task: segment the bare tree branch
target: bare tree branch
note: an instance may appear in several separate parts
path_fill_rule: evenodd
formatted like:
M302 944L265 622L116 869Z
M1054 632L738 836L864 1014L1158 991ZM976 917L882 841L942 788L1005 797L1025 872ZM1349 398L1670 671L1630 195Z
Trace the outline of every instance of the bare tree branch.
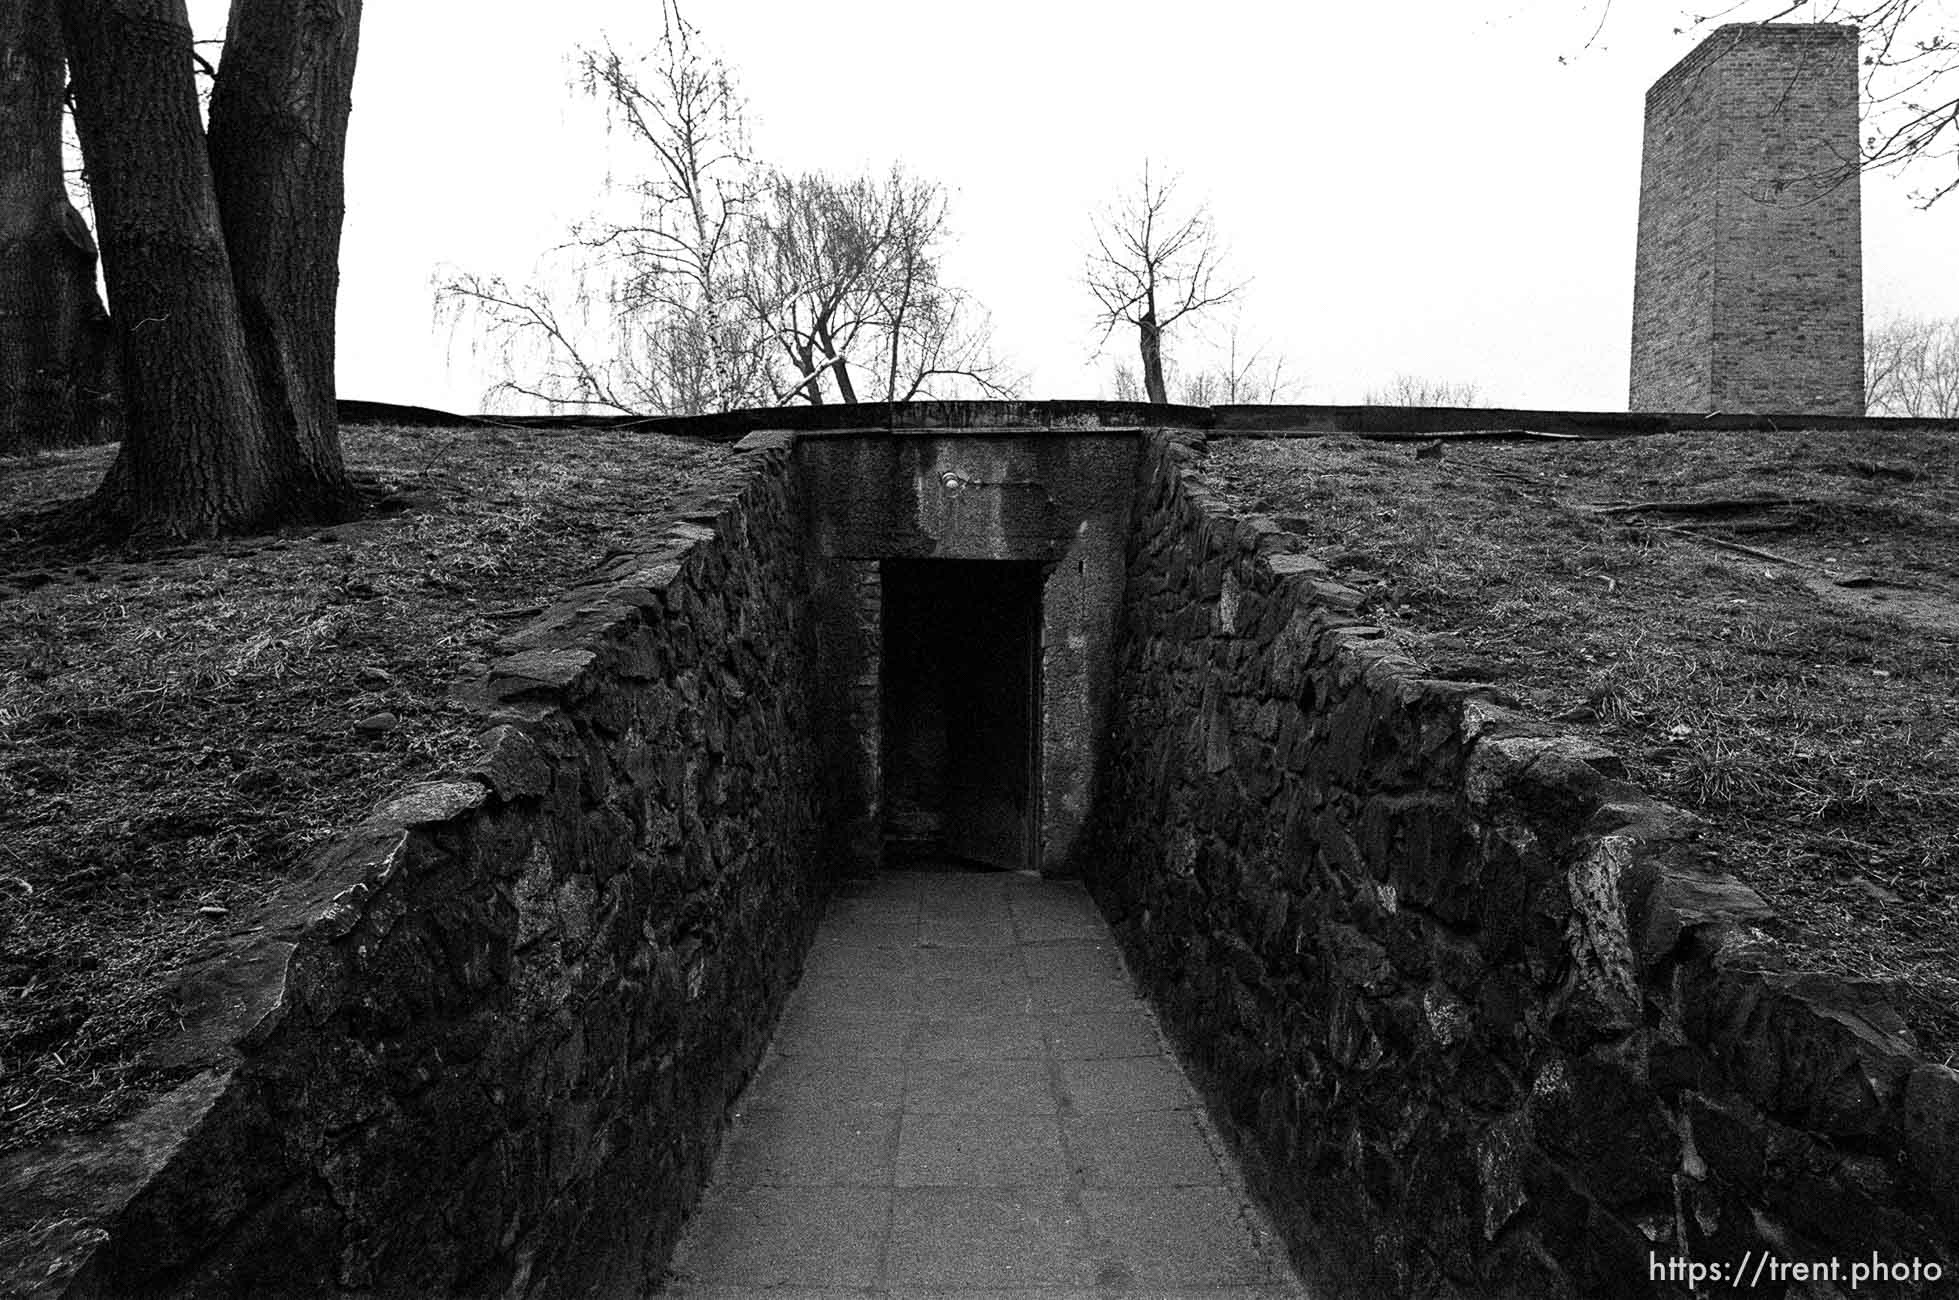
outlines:
M1245 285L1218 281L1219 244L1207 212L1201 207L1181 216L1173 205L1175 181L1155 182L1146 160L1139 189L1091 223L1096 249L1088 255L1083 281L1099 306L1100 346L1122 325L1136 326L1145 392L1151 402L1166 402L1162 333L1182 318L1234 300Z
M1867 413L1871 415L1928 418L1959 418L1959 318L1896 317L1869 330L1865 351Z
M1211 344L1212 363L1187 373L1178 380L1179 402L1190 405L1275 403L1289 400L1293 383L1287 377L1288 357L1274 352L1268 343L1250 344L1243 338L1242 321L1234 316L1226 330L1222 343Z
M556 255L576 273L575 313L545 288L514 289L500 280L460 276L437 288L442 304L475 312L504 351L512 379L497 390L560 404L603 403L638 412L677 414L794 402L853 401L936 385L1011 386L992 356L986 330L964 296L940 283L939 262L946 237L946 203L942 187L895 169L884 179L790 176L763 167L751 156L743 101L731 70L708 52L673 0L662 0L662 35L650 51L638 55L602 42L577 54L577 85L605 105L608 129L623 134L641 171L608 192L609 208L576 226ZM610 345L597 341L586 320L597 313L610 322Z
M460 273L436 284L437 307L459 321L472 315L501 350L505 376L485 394L486 402L500 392L532 398L554 410L563 407L604 407L628 414L642 413L617 391L604 365L587 360L588 348L563 319L558 306L545 291L532 287L514 288L501 278ZM536 379L519 380L519 373L534 374Z
M1373 405L1423 407L1471 407L1489 405L1480 399L1478 387L1472 383L1461 383L1398 372L1386 385L1368 390L1363 404Z
M1959 31L1954 28L1947 0L1735 0L1689 18L1691 28L1708 28L1723 24L1762 25L1798 18L1808 22L1849 25L1859 28L1863 133L1858 151L1803 181L1804 188L1829 188L1846 183L1866 170L1912 167L1935 175L1933 184L1912 194L1921 207L1928 207L1959 188L1959 97L1952 89L1959 80ZM1602 0L1599 29L1611 14L1610 0ZM1585 48L1598 40L1596 30ZM1937 176L1947 166L1952 175Z
M744 307L769 330L802 379L789 390L806 402L821 403L831 383L842 400L901 400L926 393L1007 395L1017 383L991 354L990 328L963 293L942 283L939 266L947 231L947 204L942 187L894 167L884 178L840 180L819 174L769 176L757 211L741 288Z

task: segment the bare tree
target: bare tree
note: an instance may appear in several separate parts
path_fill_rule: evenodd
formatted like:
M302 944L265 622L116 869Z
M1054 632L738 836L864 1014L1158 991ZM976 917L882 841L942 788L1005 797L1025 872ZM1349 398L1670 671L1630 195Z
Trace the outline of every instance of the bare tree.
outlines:
M1183 380L1179 400L1190 405L1283 403L1290 395L1294 382L1288 375L1290 363L1285 354L1273 352L1269 344L1250 345L1243 340L1240 321L1233 319L1222 344L1217 347L1212 363Z
M992 352L989 325L966 294L944 283L939 267L947 234L947 204L942 186L894 167L882 180L839 180L820 174L770 176L751 232L744 300L772 338L789 372L779 394L783 399L822 403L833 385L840 401L903 400L923 395L967 392L1008 396L1015 382Z
M1928 418L1959 418L1959 318L1932 319L1915 317L1896 317L1870 330L1865 351L1867 413L1871 415Z
M624 131L647 167L626 189L632 213L587 221L557 253L559 275L525 285L463 272L437 283L437 302L457 320L473 318L502 353L504 377L492 391L563 406L679 414L806 401L902 398L960 387L998 395L1011 386L991 352L986 324L965 296L941 283L938 267L947 225L943 189L895 168L881 181L781 174L762 167L750 153L742 99L732 70L710 53L672 0L663 0L663 32L651 55L636 59L608 45L578 54L582 88L605 102L612 127Z
M1104 343L1120 325L1136 326L1143 381L1150 402L1168 401L1164 372L1163 334L1185 317L1232 300L1244 286L1217 281L1221 249L1207 212L1201 206L1186 213L1174 205L1175 181L1155 182L1146 160L1138 190L1092 223L1097 247L1088 259L1084 278L1100 309L1097 318Z
M1176 375L1172 366L1171 382L1175 385L1178 403L1194 406L1209 406L1222 401L1223 386L1219 372L1211 369L1200 370L1187 377Z
M1398 372L1386 385L1368 390L1363 400L1366 405L1425 407L1472 407L1488 404L1480 400L1477 386L1471 383L1459 383Z
M563 250L576 260L570 294L547 285L514 286L502 278L457 273L437 283L437 302L458 317L474 314L503 349L510 368L494 390L564 406L679 415L767 404L772 397L765 338L739 300L744 232L759 195L745 124L745 105L731 70L708 50L672 0L662 0L662 33L649 54L636 57L605 43L576 53L578 86L606 107L609 128L623 132L647 167L623 188L628 211L579 225ZM589 318L601 304L610 327L594 334Z
M989 322L965 292L942 281L940 251L945 236L947 209L943 191L936 183L911 182L895 167L886 186L890 212L875 289L879 327L885 336L888 353L883 399L892 402L976 392L991 397L1014 397L1018 384L993 352Z
M586 250L615 257L624 271L613 293L614 306L624 319L641 321L645 350L628 350L650 362L642 376L656 406L673 412L724 409L758 404L765 390L762 340L736 302L744 219L755 205L756 187L742 99L726 63L702 49L697 30L683 18L673 0L662 0L663 33L651 56L629 60L609 45L580 51L579 64L584 91L605 101L611 121L654 158L655 165L630 186L639 211L624 221L597 221L575 233Z
M878 273L878 247L891 219L880 195L866 181L839 183L819 174L798 176L772 172L762 187L764 202L758 212L743 279L743 293L749 312L761 323L793 376L777 398L821 404L832 384L843 402L858 401L853 366L865 363L857 347L875 309L874 283Z
M628 320L611 312L609 295L600 302L581 279L575 266L542 283L513 284L505 278L447 269L434 284L438 306L458 325L471 318L495 351L501 376L484 396L491 406L504 396L533 400L552 412L606 410L624 414L666 413L667 393L659 388L660 372L632 347ZM597 312L611 327L593 321Z
M1112 370L1110 378L1113 400L1127 402L1142 402L1148 399L1137 371L1132 367L1123 363L1117 363Z

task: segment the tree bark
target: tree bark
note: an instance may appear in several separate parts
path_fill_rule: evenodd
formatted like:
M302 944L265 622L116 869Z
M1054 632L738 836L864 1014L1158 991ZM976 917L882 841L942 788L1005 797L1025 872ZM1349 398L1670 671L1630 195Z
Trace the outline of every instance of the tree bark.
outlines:
M333 414L333 319L342 200L341 173L359 0L238 0L206 140L192 78L192 45L184 0L60 0L76 85L77 117L95 195L104 264L120 353L127 427L120 454L95 501L107 521L136 532L178 536L246 531L285 519L339 513L349 498Z
M66 198L60 138L65 59L54 0L0 0L0 454L102 441L116 436L107 316L95 291L96 248L83 219Z
M344 158L362 0L233 0L223 60L211 107L209 147L216 196L259 399L286 492L298 502L327 507L347 491L335 406L335 334L339 252L344 211Z
M283 504L252 378L215 196L191 69L191 34L183 0L63 0L63 24L77 88L77 123L89 168L125 386L126 433L120 454L96 499L103 512L137 531L177 535L205 534L252 526Z
M1150 403L1161 404L1167 403L1167 391L1164 379L1162 361L1161 328L1157 322L1154 311L1146 311L1138 323L1140 353L1147 399Z

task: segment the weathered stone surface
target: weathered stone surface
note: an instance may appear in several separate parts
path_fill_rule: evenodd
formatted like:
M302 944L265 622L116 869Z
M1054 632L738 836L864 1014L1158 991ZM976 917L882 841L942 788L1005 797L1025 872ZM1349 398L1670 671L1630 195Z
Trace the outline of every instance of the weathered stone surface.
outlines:
M1727 970L1699 982L1690 992L1689 1031L1717 1041L1739 1088L1765 1111L1831 1136L1896 1138L1905 1083L1918 1062L1900 1035L1901 1023L1878 990L1829 976L1768 974Z
M1651 1296L1650 1255L1953 1259L1955 1075L1915 1058L1878 990L1756 968L1760 901L1698 860L1677 819L1621 782L1616 758L1526 720L1490 691L1426 679L1383 628L1363 624L1307 557L1229 520L1182 476L1193 449L1151 438L1123 516L1130 528L1107 732L1086 839L1092 886L1219 1107L1248 1137L1265 1190L1329 1296ZM864 560L804 553L814 527L788 455L764 449L751 488L612 563L532 628L475 699L491 729L468 778L414 790L328 847L222 972L189 972L181 1066L208 1069L208 1105L138 1117L159 1126L70 1201L8 1203L20 1168L55 1191L68 1186L48 1151L0 1167L0 1254L75 1294L560 1294L642 1291L709 1166L726 1105L752 1066L806 940L829 854L861 850L862 824L838 815L844 760L819 743L858 714L822 712L820 641L851 631L823 606L862 586ZM1048 506L1030 499L1016 518L1049 529Z
M495 713L471 778L410 787L334 843L215 968L187 973L179 1057L198 1074L193 1107L168 1098L109 1135L0 1162L0 1292L63 1295L483 1294L545 1296L645 1290L708 1170L727 1106L754 1063L807 940L824 889L825 765L809 703L814 671L801 493L784 454L769 451L741 497L701 507L721 529L683 522L637 562L625 556L526 632L531 644L495 664L478 704Z
M1904 1100L1904 1142L1909 1169L1923 1184L1938 1207L1948 1231L1959 1237L1959 1073L1948 1067L1928 1064L1917 1067L1908 1078Z
M185 1082L142 1111L101 1133L65 1138L25 1151L0 1166L0 1204L7 1207L5 1228L0 1230L0 1277L8 1295L30 1300L100 1292L96 1259L111 1236L105 1225L158 1177L211 1108L226 1082L216 1071L206 1071Z
M1522 1297L1685 1294L1648 1278L1648 1259L1891 1255L1952 1260L1952 1131L1952 1077L1913 1060L1879 998L1750 968L1753 928L1773 921L1759 897L1695 856L1690 823L1626 785L1617 755L1525 717L1486 689L1427 680L1382 628L1355 623L1360 593L1330 582L1316 556L1264 546L1261 530L1224 527L1216 497L1189 484L1190 462L1151 438L1140 478L1105 796L1092 821L1091 885L1220 1109L1240 1125L1299 1258L1316 1261L1328 1297L1463 1295Z
M479 742L479 755L472 770L484 780L499 798L506 801L543 795L549 785L550 769L539 747L523 729L506 724L494 727L484 733Z
M553 646L523 650L498 660L491 665L490 674L493 689L498 689L505 697L540 690L563 690L575 683L597 658L596 651L581 647Z
M1626 930L1625 911L1620 895L1620 880L1631 858L1631 846L1619 837L1606 837L1593 844L1567 871L1567 888L1571 905L1567 936L1570 970L1565 986L1553 1000L1553 1031L1563 1046L1579 1050L1623 1037L1638 1025L1640 1007L1631 949Z
M901 781L892 786L900 802L885 808L874 796L880 784L882 713L849 693L852 682L876 695L885 610L878 562L935 559L1040 562L1040 797L1032 839L1040 870L1073 875L1080 828L1099 781L1100 737L1106 734L1114 677L1113 658L1130 528L1137 441L1131 434L961 438L915 430L888 436L804 440L794 454L818 508L811 519L812 568L830 589L821 629L830 718L857 731L865 744L834 779L859 793L847 814L861 827L904 804ZM1004 845L975 842L957 847L964 857L1005 863ZM849 580L850 566L869 563L871 571L862 581ZM1210 621L1215 609L1191 607L1185 616Z
M385 802L374 815L375 819L411 828L434 826L453 821L481 807L488 793L482 784L471 781L454 781L417 784Z
M1652 885L1642 907L1643 919L1634 924L1641 966L1648 969L1679 952L1684 945L1707 944L1711 935L1734 926L1762 925L1773 921L1774 912L1758 893L1731 877L1678 869L1662 871Z

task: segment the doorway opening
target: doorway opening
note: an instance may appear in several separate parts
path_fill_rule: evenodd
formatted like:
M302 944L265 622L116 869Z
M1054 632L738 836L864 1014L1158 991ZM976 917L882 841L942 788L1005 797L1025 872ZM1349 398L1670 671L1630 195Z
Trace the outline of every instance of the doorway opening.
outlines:
M887 866L940 865L1022 870L1038 866L1040 636L1042 575L1039 563L984 560L885 560L881 565L883 637L881 676L884 794L884 855Z

